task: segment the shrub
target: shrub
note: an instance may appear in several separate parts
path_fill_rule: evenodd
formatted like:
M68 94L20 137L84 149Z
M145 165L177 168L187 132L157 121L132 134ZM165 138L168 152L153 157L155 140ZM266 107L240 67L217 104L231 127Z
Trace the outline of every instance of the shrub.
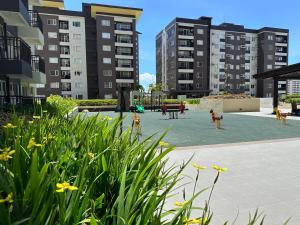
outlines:
M62 96L52 95L51 96L47 98L47 105L46 109L51 113L56 114L63 116L64 116L73 110L77 105L75 101L71 99L65 98L60 97Z
M200 104L200 99L194 98L196 99L186 99L185 102L187 104Z
M87 100L74 100L77 104L79 106L104 106L117 105L118 103L117 104L117 99L89 99Z

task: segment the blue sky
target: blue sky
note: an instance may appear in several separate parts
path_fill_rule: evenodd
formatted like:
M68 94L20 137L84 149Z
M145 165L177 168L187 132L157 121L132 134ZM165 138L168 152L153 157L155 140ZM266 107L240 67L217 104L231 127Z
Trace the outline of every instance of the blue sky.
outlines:
M212 24L219 24L223 22L227 22L245 25L246 27L255 29L266 26L288 28L290 31L289 64L300 62L300 19L299 15L300 1L296 0L290 0L286 1L278 0L253 0L249 1L237 0L86 0L83 2L91 3L95 3L143 8L144 11L138 23L137 29L143 34L140 37L140 80L142 84L146 86L155 81L155 35L172 20L177 17L197 18L201 16L208 16L213 17ZM82 0L65 0L65 8L71 10L81 11Z

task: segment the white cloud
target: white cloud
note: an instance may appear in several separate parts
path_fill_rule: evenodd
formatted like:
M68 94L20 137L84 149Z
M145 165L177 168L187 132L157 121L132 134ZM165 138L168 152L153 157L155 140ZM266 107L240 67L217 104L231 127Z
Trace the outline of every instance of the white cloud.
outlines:
M155 84L156 82L156 75L152 74L145 72L147 73L140 74L139 78L140 82L140 86L141 85L146 89L144 90L148 90L149 85L151 84Z

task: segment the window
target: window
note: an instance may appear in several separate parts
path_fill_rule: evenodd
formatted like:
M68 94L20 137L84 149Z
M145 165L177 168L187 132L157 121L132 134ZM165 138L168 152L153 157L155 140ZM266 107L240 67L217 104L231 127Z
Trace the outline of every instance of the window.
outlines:
M57 20L55 19L47 19L47 24L50 25L57 25Z
M234 69L234 65L230 64L229 67L230 69Z
M103 76L112 76L112 70L103 70Z
M75 82L75 88L82 88L83 86L82 82Z
M62 82L62 91L71 91L71 83L69 82Z
M203 63L202 65L202 62L197 61L196 65L198 66L196 67L202 67Z
M59 29L61 29L68 30L69 28L69 22L67 21L59 21Z
M82 71L75 71L74 74L76 76L80 76L82 73Z
M115 23L115 29L117 30L121 30L128 31L132 30L131 25L131 23L126 23L119 22Z
M111 64L111 58L103 58L103 63L106 64Z
M69 34L67 33L61 33L59 34L60 40L60 42L69 42Z
M48 32L48 38L57 38L57 33L55 32Z
M240 79L240 75L236 75L236 79Z
M272 65L268 64L267 67L267 69L272 69L274 67Z
M104 97L106 99L112 99L112 94L105 94Z
M204 32L204 30L202 29L197 29L197 34L203 34Z
M104 88L108 88L106 89L111 88L112 88L112 82L104 82Z
M49 70L50 77L51 76L58 76L59 74L59 70Z
M82 64L82 59L80 58L75 58L74 61L75 64Z
M54 57L50 57L49 59L49 63L54 64L58 63L58 58Z
M267 38L269 40L273 40L273 35L268 35Z
M70 70L62 70L61 73L61 79L71 79L71 75Z
M267 59L269 60L273 60L273 55L267 55Z
M59 88L59 82L51 82L50 84L50 88L57 89Z
M108 33L102 32L102 38L105 39L110 39L110 33Z
M58 47L57 45L48 45L48 50L51 51L57 51Z
M203 56L203 51L197 51L197 56Z
M245 68L246 70L250 70L250 65L249 64L245 64Z
M118 59L117 62L117 67L124 67L128 68L132 67L132 60L122 59Z
M103 51L111 51L111 46L109 45L103 45L102 48Z
M126 47L116 47L116 54L119 55L132 55L132 48Z
M203 45L203 40L197 40L197 45Z
M68 46L60 46L60 54L69 55L70 53L70 47Z
M235 37L238 39L236 40L240 40L240 36Z
M81 34L73 34L73 39L78 40L82 39L81 38Z
M237 60L240 60L240 56L238 54L236 57Z
M60 66L63 67L70 67L70 59L68 58L61 58L60 61Z
M80 27L80 22L78 21L74 21L73 24L74 27Z
M110 20L101 20L102 27L103 26L110 26Z
M121 43L132 43L132 37L129 35L119 35L119 33L116 37L116 42Z
M238 65L236 65L236 69L239 70L240 68L240 66Z

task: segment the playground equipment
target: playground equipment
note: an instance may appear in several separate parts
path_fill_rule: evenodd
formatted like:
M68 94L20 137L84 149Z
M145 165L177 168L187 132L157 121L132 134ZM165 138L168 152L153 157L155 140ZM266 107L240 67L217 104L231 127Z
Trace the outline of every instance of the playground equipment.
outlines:
M146 107L152 111L159 111L161 108L163 102L166 98L166 95L161 91L153 91L150 93L144 93L140 91L131 91L130 94L130 107L131 111L135 111L140 113L144 111Z

